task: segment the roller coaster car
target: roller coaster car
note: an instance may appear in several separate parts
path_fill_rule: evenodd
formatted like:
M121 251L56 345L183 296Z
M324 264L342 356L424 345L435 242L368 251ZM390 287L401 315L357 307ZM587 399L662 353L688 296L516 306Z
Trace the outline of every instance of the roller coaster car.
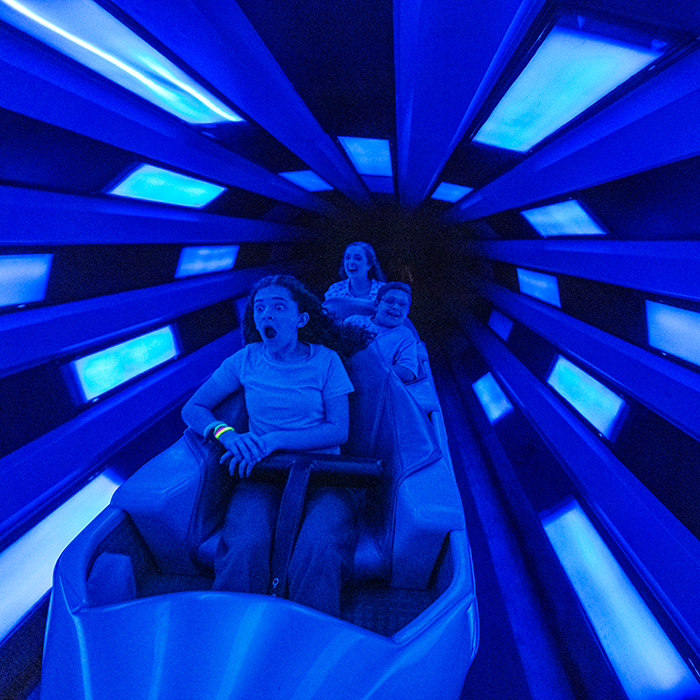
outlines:
M45 640L41 700L176 700L201 698L332 699L457 699L478 644L478 621L471 556L461 502L446 450L428 415L371 346L353 357L350 375L356 390L350 397L350 437L341 456L297 453L272 455L254 469L259 478L274 479L277 468L293 461L280 509L280 520L295 521L294 508L284 508L293 473L311 473L311 480L360 487L366 491L353 579L345 582L340 619L282 598L266 595L211 591L213 554L234 480L219 463L220 450L190 431L140 469L115 492L112 502L65 550L56 566ZM242 396L235 395L217 408L216 415L233 425L242 420Z

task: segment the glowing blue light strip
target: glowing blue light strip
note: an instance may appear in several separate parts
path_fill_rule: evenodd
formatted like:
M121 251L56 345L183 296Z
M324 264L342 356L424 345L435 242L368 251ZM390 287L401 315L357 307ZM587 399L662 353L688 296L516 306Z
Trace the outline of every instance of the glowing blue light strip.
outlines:
M694 364L700 366L700 313L646 300L646 307L648 341L650 346Z
M517 268L517 274L520 292L555 306L561 308L561 304L557 278L554 276L529 270L522 268Z
M51 589L53 569L59 556L72 539L109 504L112 494L123 480L115 474L108 470L97 477L28 532L0 553L0 641L4 638L41 599Z
M568 235L605 235L606 231L599 226L575 199L521 211L522 215L535 229L542 237Z
M346 137L340 136L338 139L357 171L360 175L393 177L390 147L389 140L381 139L354 137Z
M279 175L309 192L326 191L330 191L335 188L314 172L310 170L292 171L280 172Z
M489 420L493 424L502 417L512 411L513 407L503 390L489 371L478 380L472 384L472 388Z
M85 400L89 401L176 357L179 353L171 325L159 329L81 358L72 362L71 366L78 381Z
M27 255L0 255L0 307L36 302L44 300L50 272L53 254L29 254Z
M494 309L491 313L489 318L488 325L490 328L506 342L507 342L510 332L513 326L513 321L498 311Z
M201 208L207 205L222 193L227 188L148 164L142 164L106 193L108 194L148 201L197 208Z
M567 123L661 56L663 52L561 27L555 27L549 34L474 137L476 142L520 152L525 152Z
M622 398L574 364L559 354L547 378L547 383L582 415L601 433L607 437L611 437L617 421L626 403Z
M181 250L175 274L175 279L191 276L229 270L234 267L239 248L238 244L229 246L201 247L186 247Z
M430 198L453 203L458 201L472 191L473 191L473 188L443 181L438 186L432 194Z
M5 21L159 107L190 123L203 124L226 122L240 122L245 120L196 82L189 76L92 0L63 0L59 2L47 2L43 0L0 0L0 18Z
M546 533L628 697L632 700L683 700L700 696L700 686L681 656L577 502L573 501L542 521Z

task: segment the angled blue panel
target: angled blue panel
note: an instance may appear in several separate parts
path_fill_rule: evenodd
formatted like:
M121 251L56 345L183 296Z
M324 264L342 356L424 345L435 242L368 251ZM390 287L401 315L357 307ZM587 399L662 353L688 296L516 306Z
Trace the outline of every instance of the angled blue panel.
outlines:
M148 201L197 208L203 208L221 194L226 188L178 173L160 168L149 164L142 164L116 185L107 191L107 194Z
M4 0L0 5L0 18L161 108L190 123L201 124L244 121L242 117L226 105L92 0L64 0L59 3L48 3L38 0Z
M509 318L498 311L494 309L491 313L488 322L489 327L506 342L507 342L510 332L513 326L513 321Z
M89 401L178 356L179 352L172 327L165 327L86 356L71 362L71 367L80 387L84 400Z
M434 191L431 196L431 198L452 203L456 202L474 189L470 187L442 181Z
M510 413L514 408L501 387L489 371L478 380L472 384L472 388L489 420L493 424L506 414Z
M280 172L279 175L284 178L310 192L325 191L330 191L335 188L311 170L304 170L302 171L294 171Z
M0 307L5 306L25 304L44 300L49 277L53 254L30 254L28 255L0 255Z
M547 383L601 433L608 438L612 437L626 402L611 390L579 367L560 355L558 355L547 377Z
M599 36L562 27L554 27L523 70L473 138L475 142L521 152L525 152L566 124L662 55L661 51L616 41Z
M361 175L391 177L393 174L389 141L385 139L339 136L338 139L357 171Z
M521 268L517 268L517 276L521 293L528 295L555 306L561 307L557 278L554 276Z
M700 313L668 305L647 300L646 307L648 338L649 345L655 348L700 366Z
M233 269L239 249L239 245L229 245L227 246L199 247L189 246L181 250L174 278L180 278L229 270Z
M533 226L539 235L543 237L569 235L603 235L607 232L602 229L576 200L565 201L521 211L522 216Z
M682 700L700 696L700 685L686 663L578 503L574 500L542 521L545 532L590 620L613 667L630 700Z

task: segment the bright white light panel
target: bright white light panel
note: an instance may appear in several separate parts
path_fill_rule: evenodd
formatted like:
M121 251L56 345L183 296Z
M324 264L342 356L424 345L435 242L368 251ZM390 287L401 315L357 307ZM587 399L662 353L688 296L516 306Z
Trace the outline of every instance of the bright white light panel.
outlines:
M473 190L473 188L469 187L442 181L434 191L430 197L434 199L453 203L457 202Z
M616 41L605 37L557 26L549 34L474 137L475 142L524 153L566 124L662 55L662 51Z
M52 262L52 254L28 254L26 255L0 255L0 307L38 302L44 300Z
M505 315L494 309L491 313L489 318L488 325L490 328L506 342L507 342L510 332L513 326L513 321Z
M234 267L239 248L238 244L225 246L201 247L186 247L181 250L174 278L180 278L229 270Z
M172 327L167 326L73 361L71 367L76 377L85 400L89 401L174 358L178 356L179 352Z
M629 699L634 700L683 700L700 696L700 686L685 662L579 504L574 500L542 521L545 532L585 611Z
M91 0L64 0L48 2L44 0L0 0L0 19L30 35L177 117L194 124L208 124L245 121L241 117L95 2Z
M310 192L326 191L330 191L335 188L314 172L310 170L304 170L302 171L288 171L279 173L280 176Z
M222 193L227 188L178 173L147 164L142 164L114 187L106 194L154 202L194 208L201 208L207 205Z
M605 235L606 231L602 229L576 200L570 200L544 206L521 211L522 215L535 229L542 237L573 235Z
M108 470L91 481L79 492L46 517L28 532L0 553L0 641L6 637L12 630L32 609L51 588L53 571L59 556L72 539L108 505L113 494L122 481L120 477Z
M522 268L517 268L517 274L520 292L555 306L561 308L561 304L557 278L554 276Z
M513 410L513 407L503 390L489 371L478 380L472 384L472 388L489 420L492 424Z
M626 403L623 399L579 367L560 355L556 359L547 379L547 383L602 434L610 439Z
M360 175L392 177L393 175L389 140L383 139L339 136L338 139L357 171Z
M648 336L649 345L669 354L700 366L700 313L647 300L646 309Z

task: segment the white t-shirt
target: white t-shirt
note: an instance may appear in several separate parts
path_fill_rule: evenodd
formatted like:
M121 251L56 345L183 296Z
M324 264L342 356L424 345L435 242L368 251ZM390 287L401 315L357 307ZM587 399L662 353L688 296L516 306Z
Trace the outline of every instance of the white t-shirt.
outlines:
M349 279L344 279L331 285L326 292L324 296L324 301L332 298L347 297L354 299L361 298L353 295L350 290ZM372 278L369 297L364 297L371 301L375 300L378 292L384 283Z
M303 362L295 363L280 362L272 359L266 351L262 342L249 344L225 360L210 378L232 393L242 385L245 390L245 399L250 431L258 435L280 430L297 430L317 426L325 421L324 400L353 392L354 388L337 353L322 345L310 344L310 354Z

